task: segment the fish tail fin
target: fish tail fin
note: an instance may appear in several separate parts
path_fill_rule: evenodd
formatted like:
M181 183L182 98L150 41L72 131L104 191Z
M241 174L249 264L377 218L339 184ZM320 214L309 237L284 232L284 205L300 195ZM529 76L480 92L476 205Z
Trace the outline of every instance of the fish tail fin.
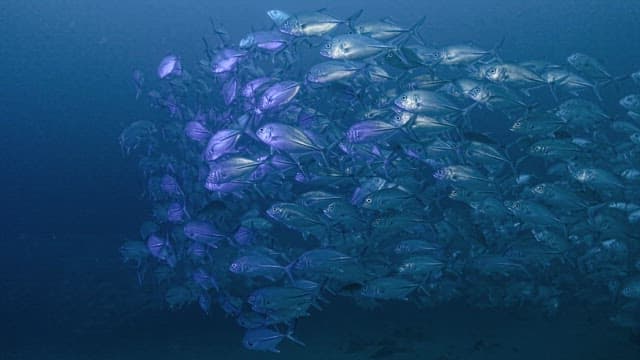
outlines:
M285 335L288 339L297 344L301 346L306 346L306 344L300 340L296 338L293 334L295 329L296 323L296 319L292 321L288 322L288 326L287 331Z
M559 98L557 92L557 87L554 83L550 83L549 86L550 92L556 103L559 103Z
M529 157L530 156L526 155L515 161L514 167L517 169L519 166L520 168L521 163L528 159Z
M603 99L600 93L600 87L606 85L611 82L608 80L603 83L597 83L593 84L592 88L593 92L597 99L601 102L603 101Z
M464 125L469 125L470 127L470 119L471 121L469 114L479 103L475 102L474 103L460 110L460 115L462 116Z
M294 281L295 283L293 276L291 272L292 267L295 263L295 261L283 267L282 268L285 273L293 285Z
M425 285L430 278L431 277L431 273L429 272L421 281L418 286L418 289L424 293L425 295L429 295L427 290L425 287Z
M354 29L355 27L354 23L362 14L364 10L365 9L359 9L359 10L347 18L345 22L349 28Z
M506 35L503 35L500 41L490 50L490 54L492 54L498 61L502 62L502 60L499 53L504 44L506 37Z
M601 203L587 207L587 212L589 219L592 219L595 215L596 212L607 205L607 203L603 203L605 202Z
M426 19L426 16L422 16L409 30L409 32L410 36L416 40L416 41L422 45L426 43L420 32L421 28L424 24Z
M621 76L615 77L611 77L606 80L596 83L593 86L594 92L600 101L602 101L602 99L599 93L599 89L608 86L612 84L614 85L617 92L621 91L620 87L620 83L630 77L629 75L623 75Z

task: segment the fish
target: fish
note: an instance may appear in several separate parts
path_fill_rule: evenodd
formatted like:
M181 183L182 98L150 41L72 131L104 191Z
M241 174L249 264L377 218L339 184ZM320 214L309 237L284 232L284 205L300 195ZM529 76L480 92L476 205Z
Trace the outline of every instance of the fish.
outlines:
M319 63L311 67L308 72L306 78L310 83L325 84L333 82L346 80L355 76L366 68L367 64L350 61L336 61L332 60Z
M356 20L364 11L360 10L345 20L341 20L319 11L297 13L290 16L279 25L279 30L284 33L292 36L299 37L322 36L332 31L342 24L349 24Z
M403 110L414 113L424 113L432 115L443 115L462 112L462 109L457 106L444 96L432 91L424 90L414 90L405 92L394 100L394 104Z
M640 263L637 228L640 218L640 73L604 67L608 60L577 52L568 44L554 44L563 53L556 64L541 48L529 47L529 56L502 50L504 39L491 48L471 44L461 31L449 36L434 30L423 40L422 25L438 13L422 15L414 6L416 20L365 17L361 9L346 18L332 16L326 9L268 10L264 25L255 24L232 43L230 33L211 20L215 44L203 35L204 50L168 54L155 69L156 81L144 81L145 68L133 72L137 104L148 103L144 118L128 120L118 138L123 157L138 171L147 212L136 234L124 237L118 251L143 288L154 288L169 309L193 308L210 315L219 309L245 331L241 345L250 350L278 352L283 339L298 340L292 334L298 320L332 311L326 304L339 295L368 310L391 301L424 308L458 302L496 311L521 308L552 316L575 304L609 309L614 324L632 327L637 319Z
M390 18L386 18L376 21L367 21L356 24L353 28L357 34L364 35L376 40L391 40L405 34L411 35L422 43L425 43L419 32L420 28L424 23L427 18L423 15L415 24L408 28L404 27L393 22Z
M278 123L268 123L261 127L256 132L256 136L264 143L277 150L281 150L289 153L302 152L321 152L325 149L317 144L302 131L290 125Z
M320 55L336 60L359 60L380 54L385 51L396 48L395 46L386 44L374 39L363 35L355 34L348 34L336 36L321 46Z
M256 113L262 113L288 103L295 97L301 88L299 83L292 81L283 81L274 84L267 88L261 96L256 109Z
M613 77L598 60L590 56L583 53L573 53L567 57L567 62L575 69L579 72L584 74L589 77L596 79L612 79Z
M285 337L298 345L305 346L305 344L295 338L291 333L283 334L267 328L258 328L256 329L247 329L244 335L242 342L243 346L248 349L253 350L270 352L279 353L280 351L277 347Z
M375 279L369 281L362 287L361 294L366 297L384 300L401 300L408 301L409 295L422 286L420 284L398 277L383 277Z
M288 13L284 11L277 9L267 10L267 14L274 23L278 27L282 25L291 15Z
M258 254L246 255L234 260L229 267L229 271L233 273L249 277L262 277L272 281L276 281L284 274L291 276L287 267L279 265L275 260L267 256Z
M182 67L181 62L178 56L171 54L163 58L158 66L157 70L157 74L160 79L163 79L171 75L178 76L182 75Z

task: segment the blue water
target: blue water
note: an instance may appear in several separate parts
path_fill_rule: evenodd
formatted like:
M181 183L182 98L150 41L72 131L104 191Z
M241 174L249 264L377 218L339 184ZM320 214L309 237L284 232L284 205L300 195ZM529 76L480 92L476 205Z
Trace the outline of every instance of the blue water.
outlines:
M369 20L389 16L403 24L411 24L424 14L428 18L422 32L427 42L437 45L469 42L489 48L505 37L502 57L515 60L542 59L561 64L570 53L581 51L596 57L616 74L626 74L640 69L640 1L561 0L519 1L498 0L366 1L311 1L303 3L291 1L136 0L132 1L56 0L4 0L0 6L0 328L0 359L169 359L221 359L275 357L246 351L240 347L241 330L218 311L205 318L196 307L174 312L165 311L151 289L137 286L132 269L122 265L117 249L151 213L148 202L142 197L143 183L135 162L123 158L118 142L120 131L134 121L159 115L136 99L130 73L137 68L151 73L161 58L169 52L180 54L185 64L192 67L202 55L201 35L210 32L209 16L222 23L235 41L251 29L271 26L265 11L274 7L292 12L327 7L332 14L345 16L363 7ZM399 306L367 311L337 300L320 316L315 316L300 325L299 335L307 340L307 350L284 344L282 357L345 358L367 358L387 344L394 351L380 358L465 359L512 358L603 359L640 359L640 341L630 330L613 326L604 312L568 308L552 319L524 310L520 314L471 310L460 304L438 310ZM321 357L326 348L335 349L337 356ZM435 351L415 354L425 343ZM553 337L544 334L551 329L566 329ZM548 353L540 349L548 343Z

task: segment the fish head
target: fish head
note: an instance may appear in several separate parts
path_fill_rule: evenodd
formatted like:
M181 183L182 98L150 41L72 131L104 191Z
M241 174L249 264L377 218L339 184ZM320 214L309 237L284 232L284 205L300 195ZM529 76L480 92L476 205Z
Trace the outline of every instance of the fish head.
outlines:
M632 284L628 284L621 289L621 294L625 297L635 299L639 299L640 297L640 284L636 284L634 287L634 283L630 283Z
M254 294L250 294L247 299L247 303L255 307L261 306L262 305L264 301L264 297L261 294L257 293L252 293Z
M504 205L512 214L516 215L521 212L524 206L523 202L520 200L516 200L514 201L504 201Z
M229 267L229 271L235 274L239 274L243 272L244 268L243 263L239 260L235 260Z
M394 100L394 104L400 108L407 111L415 111L420 106L419 95L414 91L409 91L402 94Z
M446 56L446 51L445 53L444 49L435 49L431 52L430 57L434 60L434 64L436 65L444 60L445 60Z
M483 92L483 90L481 86L476 86L467 92L467 95L473 100L477 102L482 102L485 98L485 92Z
M448 178L448 174L450 170L447 168L442 168L437 170L433 173L433 177L436 179L441 181L446 179Z
M581 63L583 58L584 58L584 55L580 53L573 53L567 57L567 62L572 65L575 65Z
M289 14L283 11L275 9L267 10L267 14L274 23L279 26L283 24L290 16Z
M401 111L403 112L397 112L392 118L392 119L391 123L395 126L401 127L408 124L417 117L417 115L413 113L405 111Z
M637 71L631 74L632 81L633 80L636 84L640 85L640 71Z
M509 130L513 132L517 132L521 130L523 126L523 124L521 120L516 120L518 121L514 122Z
M350 48L348 42L337 39L333 39L324 43L320 51L320 54L325 57L333 59L344 59L348 57Z
M453 200L460 200L464 198L464 192L458 189L452 189L449 194L448 197Z
M179 75L181 74L182 69L179 58L175 55L170 54L172 55L168 55L162 59L157 69L157 74L160 79L162 79L172 74Z
M333 218L333 216L335 213L337 205L336 202L332 202L334 203L330 203L323 211L323 214L329 218Z
M639 96L635 94L631 94L624 97L619 101L619 104L623 107L628 110L632 110L638 108L640 108L640 96Z
M285 213L284 208L278 205L273 205L268 209L266 211L267 215L273 219L277 220L283 218Z
M239 47L243 49L246 49L252 47L254 44L255 46L255 39L254 35L250 33L251 34L249 34L240 40Z
M304 32L301 24L299 20L296 16L291 16L284 21L280 26L279 30L283 33L293 36L303 36Z
M320 69L318 68L313 68L308 71L306 78L307 80L308 81L312 83L320 83L322 78L327 75Z
M371 209L374 207L374 203L373 198L370 194L369 196L365 197L364 201L363 199L362 207L366 209Z
M371 284L367 284L363 286L362 287L360 292L362 296L369 297L379 297L384 295L384 288L380 287Z
M543 195L547 189L549 187L544 182L533 187L531 190L535 195Z
M260 140L266 144L270 144L272 140L273 127L266 125L262 127L261 127L256 131L256 135Z
M537 143L539 144L533 144L529 149L529 154L532 155L539 155L537 156L545 155L548 151L549 150L547 146Z
M499 67L494 65L487 68L485 72L485 76L488 80L492 81L497 82L501 80L503 71Z

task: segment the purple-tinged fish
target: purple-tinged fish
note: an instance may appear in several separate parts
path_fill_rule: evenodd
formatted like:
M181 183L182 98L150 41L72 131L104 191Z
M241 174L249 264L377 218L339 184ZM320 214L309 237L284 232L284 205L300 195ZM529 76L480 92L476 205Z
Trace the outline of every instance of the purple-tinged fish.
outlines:
M203 142L208 140L211 136L211 132L199 121L190 121L185 124L184 131L186 136L191 139L198 142Z
M240 41L240 47L244 49L254 47L271 52L277 52L285 48L288 44L289 40L286 34L276 31L260 31L256 32L250 33Z
M290 276L288 268L279 264L273 259L267 256L257 254L240 257L233 261L229 268L229 271L235 274L242 275L250 278L257 277L262 277L272 281L275 281L282 277L285 273Z
M218 298L218 303L224 312L229 315L235 317L239 315L243 304L243 300L239 298L231 296L226 293L222 293Z
M219 231L214 225L210 223L205 221L195 220L191 220L185 224L183 229L185 236L192 240L206 245L217 249L217 244L228 237Z
M165 174L160 181L160 187L163 192L172 197L183 197L183 192L180 186L175 178L171 175Z
M259 90L269 83L273 81L273 79L269 77L261 77L250 81L243 87L241 92L243 97L249 98L255 96Z
M288 152L300 152L323 151L322 147L316 144L301 130L290 125L278 123L268 123L261 127L256 132L256 136L264 143L268 145L273 149Z
M237 78L233 77L223 84L222 89L222 93L225 104L225 105L229 106L235 99L237 94L238 82Z
M276 347L280 344L284 338L287 338L293 342L302 346L306 346L304 343L294 337L290 331L286 335L267 328L258 328L256 329L249 329L246 331L242 341L244 347L251 350L273 352L278 353L281 351Z
M211 289L216 289L214 290L219 291L218 285L213 275L208 272L202 268L198 268L193 272L192 277L193 281L204 290L207 291Z
M217 162L210 164L210 171L206 181L215 184L226 183L238 180L242 180L256 169L257 167L265 162L264 160L256 160L238 156L236 156Z
M206 248L204 244L197 242L192 242L187 249L187 254L191 260L197 263L206 262L206 260L209 260L209 255Z
M198 303L203 312L208 315L211 307L211 298L208 294L204 293L199 295L198 299Z
M262 95L259 101L256 111L258 114L288 103L296 96L300 89L300 84L294 81L282 81L270 86Z
M350 143L361 143L374 142L388 138L397 133L399 129L398 127L389 123L377 120L368 120L356 123L349 128L346 134L347 138Z
M219 74L229 72L235 70L239 61L243 59L248 53L245 51L228 48L222 50L216 54L211 63L211 69L215 74Z
M255 234L251 228L240 226L234 235L233 239L235 244L239 246L248 246L252 245L255 241Z
M235 152L236 145L241 135L240 131L233 129L223 129L215 133L210 139L204 152L204 160L208 162L212 162L224 155L230 153Z
M172 55L168 55L162 59L157 69L157 74L160 79L162 79L170 75L174 75L179 76L182 74L182 66L179 58L175 55L170 54Z
M205 183L205 188L210 191L215 192L222 194L240 194L240 192L246 188L248 184L244 182L236 182L216 183L212 181L210 177L208 177Z
M159 260L166 262L169 266L174 267L176 264L176 258L170 243L169 243L168 239L161 237L156 234L151 234L147 240L147 247L152 256Z
M136 100L138 99L142 92L142 88L144 84L144 75L141 70L136 69L135 71L134 69L132 76L134 83L136 91Z

